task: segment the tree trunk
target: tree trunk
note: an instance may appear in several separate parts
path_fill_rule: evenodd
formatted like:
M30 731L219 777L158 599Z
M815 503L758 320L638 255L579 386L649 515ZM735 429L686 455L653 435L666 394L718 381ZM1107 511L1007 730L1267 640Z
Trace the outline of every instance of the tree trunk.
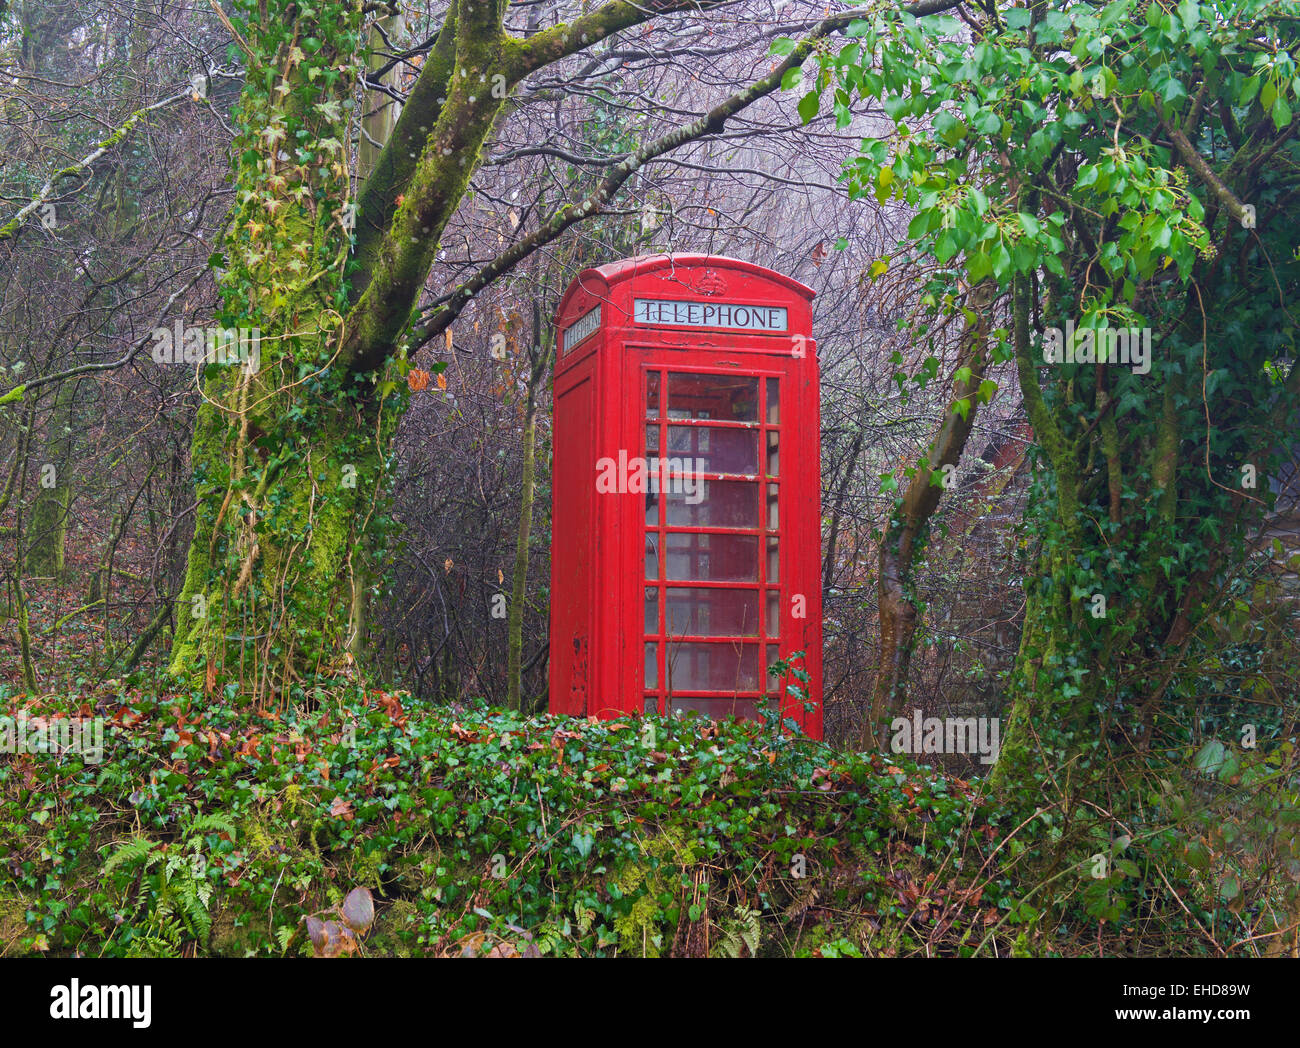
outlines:
M522 702L522 633L527 574L529 556L528 551L534 496L535 440L536 427L535 400L530 388L523 435L523 456L521 489L521 506L512 579L512 591L507 622L508 645L507 686L507 707L513 710L521 710Z
M69 480L73 455L74 403L77 385L75 381L61 383L57 390L53 409L47 423L47 437L38 468L37 489L28 529L29 544L26 556L26 570L29 575L59 579L63 578L69 513L72 502L72 490Z
M324 394L314 406L290 401L276 387L285 377L278 363L255 376L219 376L208 384L208 400L200 409L192 451L200 501L185 582L178 604L172 671L183 675L201 672L209 689L216 680L237 675L242 690L259 699L284 690L297 676L330 668L346 653L359 579L354 568L364 552L361 533L383 493L384 457L375 451L375 433L381 425L382 400ZM296 417L295 425L285 426L279 419ZM270 446L261 436L276 433Z
M519 710L522 705L522 636L533 505L535 495L536 421L538 388L548 372L551 356L551 341L541 333L542 318L540 306L535 301L533 313L533 351L529 353L530 367L523 435L521 494L521 507L512 580L512 593L507 622L508 630L507 704L510 709Z
M905 492L894 511L879 550L879 584L880 654L866 739L888 743L889 717L898 710L904 695L919 617L911 566L928 541L928 524L942 497L944 466L955 467L966 445L978 410L979 390L988 362L988 317L992 302L992 285L985 282L972 289L955 384L955 398L929 451L918 463Z

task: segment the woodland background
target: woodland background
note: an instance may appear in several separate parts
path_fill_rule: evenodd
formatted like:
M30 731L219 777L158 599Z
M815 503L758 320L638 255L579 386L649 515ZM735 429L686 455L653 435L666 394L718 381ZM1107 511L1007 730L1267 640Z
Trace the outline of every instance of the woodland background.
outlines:
M1075 950L1106 922L1121 938L1097 949L1275 952L1296 948L1300 862L1294 806L1300 381L1294 368L1300 161L1296 4L1139 2L832 4L785 0L403 4L42 0L0 5L0 678L11 710L62 702L160 726L149 745L185 766L161 774L136 751L121 760L123 795L173 787L187 801L156 800L147 848L82 827L78 855L142 877L74 920L33 901L89 874L24 812L61 810L60 786L13 765L10 826L35 835L11 849L13 941L31 950L113 940L108 915L135 906L138 952L192 952L214 943L210 887L159 857L261 840L301 802L280 779L273 815L229 782L194 800L202 739L214 767L247 716L292 718L299 748L310 718L380 711L398 729L425 715L439 742L489 748L546 707L552 314L580 269L636 254L689 250L746 258L813 286L821 371L825 749L771 764L806 792L908 775L856 847L919 832L937 802L970 872L1032 866L1036 892L1096 853L1108 872L1048 903L1001 880L995 907L981 912L975 881L929 890L962 863L887 873L894 911L868 901L822 955L861 951L895 917L887 951ZM536 931L546 949L698 952L758 953L760 907L750 882L683 898L636 864L610 894L565 898L564 934ZM927 716L997 716L1014 730L998 816L962 800L979 763L945 754L938 773L870 757L890 713L918 708ZM1151 383L1038 367L1036 333L1061 316L1143 320L1166 348ZM257 382L152 360L152 329L258 325L265 363ZM423 877L410 898L442 900L466 874L427 871L403 829L347 868L294 852L382 895L408 858ZM464 923L435 927L419 945L445 952L475 934L522 951L523 902L489 932L472 930L485 895L462 890ZM691 871L708 850L671 827L631 851ZM330 791L336 848L356 848L361 801ZM238 949L304 949L297 916ZM577 816L559 823L584 864L604 840ZM722 730L738 766L779 743ZM783 949L798 952L811 901L781 916ZM302 873L301 912L344 897ZM1097 626L1083 601L1102 586L1118 611ZM511 863L547 850L512 827ZM349 953L356 942L337 928L312 948ZM374 766L409 759L379 732ZM1247 722L1269 741L1258 755L1239 744ZM351 467L365 479L358 494L337 482ZM332 714L328 688L353 689ZM466 844L477 863L496 845Z
M7 584L12 598L21 574L35 620L33 663L43 690L166 662L171 609L182 587L194 496L188 454L198 396L190 368L154 364L147 347L123 364L161 317L204 328L216 322L217 296L207 259L220 248L231 201L228 158L240 74L228 61L229 34L207 5L40 4L14 5L11 52L5 196L19 204L54 155L78 160L134 111L176 95L84 173L85 191L55 194L55 228L36 226L5 247L4 366L12 384L81 370L40 387L27 437L9 408L6 431ZM394 500L400 536L372 627L384 680L424 698L506 700L506 621L491 616L494 594L511 592L520 510L521 442L533 354L554 337L549 325L560 294L581 268L640 253L687 249L747 258L814 286L822 372L827 731L845 740L861 727L876 667L875 543L893 503L877 479L914 460L941 423L945 396L920 392L904 405L893 375L923 357L906 336L913 276L868 284L868 265L891 253L909 218L904 208L851 199L837 176L872 118L868 110L851 130L824 118L804 126L790 97L778 94L745 112L722 134L684 145L635 175L614 205L547 245L473 301L450 328L414 355L417 366L447 368L416 393L397 433ZM815 5L744 6L699 25L692 16L663 16L597 55L576 56L523 85L443 239L425 301L431 304L504 251L560 201L578 198L626 152L694 119L738 86L769 72L771 43L821 15ZM930 714L989 702L991 673L1013 656L1024 602L1016 596L1014 523L1023 496L1028 428L1011 387L983 412L922 578L933 624L913 676L913 701ZM549 571L549 389L545 375L536 381L539 463L523 621L523 689L534 709L545 697ZM441 7L407 11L401 32L375 58L393 98L410 89ZM517 4L520 27L554 24L565 5ZM379 94L356 143L362 165L370 139L387 125ZM191 98L190 75L211 69L210 104ZM40 487L45 464L57 470L54 489ZM506 337L505 360L489 352L496 334ZM18 684L22 668L15 657L5 669Z

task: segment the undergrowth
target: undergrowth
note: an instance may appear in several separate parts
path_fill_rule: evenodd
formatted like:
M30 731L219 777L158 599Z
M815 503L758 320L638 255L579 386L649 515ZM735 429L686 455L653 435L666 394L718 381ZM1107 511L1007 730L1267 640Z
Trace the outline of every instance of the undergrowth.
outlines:
M602 722L459 707L414 708L409 697L339 684L304 689L295 708L268 712L190 694L143 694L111 681L100 693L69 698L0 696L0 710L14 717L105 717L102 761L91 763L72 753L0 756L0 952L90 955L310 955L305 919L336 906L356 887L374 893L375 917L356 949L364 955L864 956L1106 952L1124 948L1122 914L1108 926L1058 904L1028 879L1040 847L1050 847L1059 867L1060 837L987 801L976 785L899 757L845 753L759 723L660 718Z

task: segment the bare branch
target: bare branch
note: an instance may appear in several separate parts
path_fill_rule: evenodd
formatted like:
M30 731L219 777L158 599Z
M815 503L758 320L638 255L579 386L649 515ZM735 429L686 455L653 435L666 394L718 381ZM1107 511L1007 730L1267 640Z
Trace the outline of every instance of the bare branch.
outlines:
M539 247L556 239L565 229L600 212L632 174L654 159L692 141L721 132L727 120L759 99L778 89L786 72L801 65L812 53L818 41L862 15L861 9L830 16L817 24L771 73L722 102L696 120L640 148L621 161L582 203L565 205L538 229L499 255L453 292L446 302L416 329L414 346L422 345L446 329L476 293L512 268Z

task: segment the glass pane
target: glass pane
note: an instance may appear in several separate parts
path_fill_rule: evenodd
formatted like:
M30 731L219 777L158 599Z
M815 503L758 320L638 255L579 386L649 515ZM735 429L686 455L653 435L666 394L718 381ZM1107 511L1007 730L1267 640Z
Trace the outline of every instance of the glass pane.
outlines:
M669 588L667 599L667 629L670 636L694 635L715 636L757 636L759 621L759 594L757 590L722 589L718 588Z
M711 427L705 426L670 426L669 431L669 447L670 453L694 454L699 453L709 453L711 445L711 439L715 436L717 431Z
M658 687L657 648L657 644L645 644L645 662L644 687L654 689Z
M770 484L767 487L767 529L776 531L779 527L779 519L778 506L779 502L778 493L778 485Z
M780 595L778 590L772 590L768 592L767 603L767 635L773 637L780 636Z
M658 578L658 536L652 533L646 535L645 565L645 577L652 580Z
M757 719L759 700L751 698L716 697L674 697L671 701L671 707L674 712L693 712L715 719L730 717L742 719Z
M646 500L645 523L647 527L657 527L659 523L659 497L657 485L652 485L651 489L646 492Z
M767 541L767 564L766 573L768 582L775 583L780 582L779 571L779 559L778 539L770 536Z
M651 694L644 697L643 713L647 715L658 714L658 699L656 695Z
M669 417L676 418L707 419L758 422L758 377L680 373L669 373L667 403Z
M659 613L659 587L646 587L644 596L645 612L644 618L645 622L645 633L649 635L658 634Z
M759 485L753 482L704 480L692 485L697 488L692 494L670 493L666 495L668 524L675 526L716 527L736 527L753 528L758 526L760 520L759 503Z
M659 426L651 424L646 426L646 448L648 453L657 453L659 448Z
M681 467L699 472L756 474L758 469L758 432L750 430L700 427L670 426L668 430L668 445L671 458L682 457L695 460L693 464Z
M754 536L684 533L669 532L666 539L666 575L667 579L727 582L757 581L758 553L758 538Z
M779 476L779 431L767 431L767 449L766 472L768 476Z
M649 418L659 417L660 395L660 372L655 372L647 372L646 415Z
M757 691L759 687L759 648L757 644L690 642L670 643L667 655L666 669L670 691Z
M778 425L780 420L779 409L779 379L770 376L766 381L767 417L768 425Z

